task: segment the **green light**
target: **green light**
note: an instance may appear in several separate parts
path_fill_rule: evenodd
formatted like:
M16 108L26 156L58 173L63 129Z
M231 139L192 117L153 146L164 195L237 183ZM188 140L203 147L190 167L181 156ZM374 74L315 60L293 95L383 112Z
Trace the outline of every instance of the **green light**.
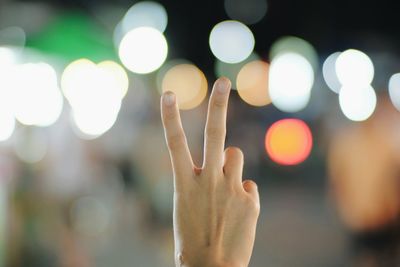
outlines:
M43 52L61 57L68 61L72 61L81 58L87 58L95 62L106 60L119 60L114 49L111 33L108 33L87 16L81 13L67 13L58 17L52 22L40 33L28 38L27 43L27 47L37 49Z

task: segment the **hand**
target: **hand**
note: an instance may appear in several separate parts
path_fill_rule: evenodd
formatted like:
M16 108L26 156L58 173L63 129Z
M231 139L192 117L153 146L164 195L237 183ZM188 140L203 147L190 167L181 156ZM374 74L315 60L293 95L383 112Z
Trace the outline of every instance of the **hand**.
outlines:
M216 81L210 97L205 133L204 158L202 168L195 167L193 163L182 126L175 95L167 91L162 97L161 109L167 144L169 149L174 175L174 223L175 257L176 266L185 267L243 267L248 266L251 256L255 239L256 225L259 213L259 198L257 186L253 181L246 180L242 182L243 162L243 154L240 149L233 147L228 148L224 151L226 128L226 119L229 94L231 85L229 79L221 78Z

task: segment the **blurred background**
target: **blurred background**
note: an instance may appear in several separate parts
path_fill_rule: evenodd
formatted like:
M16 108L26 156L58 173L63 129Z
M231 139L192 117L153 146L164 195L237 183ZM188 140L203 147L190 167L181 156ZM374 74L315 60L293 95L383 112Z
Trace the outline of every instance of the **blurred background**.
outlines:
M177 95L190 147L197 165L201 165L203 130L209 93L215 79L221 75L231 79L233 87L229 107L227 145L239 146L245 154L245 178L254 179L259 185L262 203L256 242L251 266L297 267L376 266L400 266L399 225L400 201L400 75L398 17L399 6L396 1L238 0L202 1L54 0L48 1L0 0L0 267L57 266L67 267L112 266L173 267L172 202L172 174L159 114L159 99L162 91L174 91Z

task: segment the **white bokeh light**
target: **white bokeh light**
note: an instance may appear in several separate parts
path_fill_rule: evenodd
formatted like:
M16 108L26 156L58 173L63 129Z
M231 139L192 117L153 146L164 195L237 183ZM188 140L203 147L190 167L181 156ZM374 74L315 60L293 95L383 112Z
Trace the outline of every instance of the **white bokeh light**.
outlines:
M367 119L371 116L375 109L377 100L376 94L374 90L371 85L358 86L348 85L344 85L340 90L339 97L339 101L340 107L344 115L349 119L353 121L363 121Z
M88 139L93 139L103 134L113 126L117 118L121 106L121 102L127 91L129 86L128 76L122 67L113 61L106 61L96 64L87 59L80 59L69 64L63 72L61 83L63 92L72 108L72 116L73 122L79 136Z
M335 52L327 57L323 64L323 68L322 69L324 79L326 83L331 90L336 93L339 93L341 86L342 86L337 76L335 67L337 58L338 58L341 53L342 52Z
M119 48L119 57L126 68L135 73L144 74L152 72L158 69L163 64L167 57L168 51L168 47L167 42L163 34L159 31L150 27L139 27L128 32L121 41Z
M9 109L5 109L4 106L0 106L0 142L5 141L10 138L14 131L15 127L15 119L12 113Z
M254 24L260 21L266 15L267 9L267 0L245 0L247 1L239 0L225 0L224 4L227 15L232 19L242 21L247 24Z
M317 53L314 47L307 41L299 37L293 36L284 36L275 41L272 45L270 51L269 56L272 61L276 56L281 54L288 53L293 53L301 55L309 61L313 67L315 71L319 68L319 58Z
M105 106L101 109L101 105L94 107L87 106L85 107L74 109L72 111L72 116L73 122L79 132L80 133L76 133L81 137L85 139L92 139L96 138L100 136L112 128L117 119L120 108L119 103L110 103Z
M16 54L12 49L5 47L0 47L0 70L16 63L17 59L17 55Z
M20 128L15 132L15 136L13 139L13 147L16 154L18 158L24 162L29 163L36 163L41 161L46 155L48 151L49 144L49 140L47 135L45 131L41 128L29 127Z
M96 65L96 64L87 59L80 59L73 62L66 67L62 75L61 82L62 91L72 107L79 107L84 106L89 103L93 102L94 97L96 97L96 102L104 102L121 100L125 96L129 86L129 82L128 77L124 69L118 64L112 61L104 61Z
M15 66L16 60L16 56L15 52L11 49L3 47L0 47L0 142L5 141L9 139L13 133L15 128L15 120L13 110L14 108L12 95L14 90L13 89L14 84L13 79L13 70Z
M246 59L252 52L254 48L255 42L254 36L250 29L242 23L237 21L223 21L214 26L210 34L209 43L212 53L220 60L227 63L238 63Z
M269 91L272 103L279 109L286 112L296 112L305 108L309 101L312 87L314 82L314 72L310 63L301 55L293 53L286 53L276 56L271 63L269 75Z
M358 50L353 49L349 49L341 53L336 60L335 68L337 76L342 85L366 85L371 83L373 79L374 75L374 67L372 62L370 58L364 53Z
M397 74L392 75L389 81L388 88L389 92L389 96L393 104L396 108L396 109L400 110L400 73L395 73Z
M128 10L124 17L122 21L122 26L125 33L135 28L142 27L151 27L156 29L161 32L164 32L167 26L168 20L167 13L164 7L159 3L151 1L143 1L135 4Z
M63 104L63 99L60 91L58 85L56 72L53 67L45 63L29 63L17 66L14 70L12 79L14 92L13 91L14 114L17 120L23 124L27 125L48 126L56 122L62 112Z

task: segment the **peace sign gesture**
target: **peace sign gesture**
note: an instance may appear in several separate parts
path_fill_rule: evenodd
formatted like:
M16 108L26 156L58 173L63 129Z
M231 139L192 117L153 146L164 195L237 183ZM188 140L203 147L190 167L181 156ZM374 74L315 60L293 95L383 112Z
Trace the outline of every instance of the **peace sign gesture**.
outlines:
M225 143L227 107L231 85L227 78L220 78L215 83L210 98L205 133L203 166L199 168L194 165L182 126L176 97L173 93L167 92L162 95L161 110L166 139L170 154L174 176L174 220L175 258L176 266L227 267L241 267L248 266L253 247L259 210L259 197L257 187L253 181L247 180L242 182L243 162L243 154L239 148L231 147L224 150Z

